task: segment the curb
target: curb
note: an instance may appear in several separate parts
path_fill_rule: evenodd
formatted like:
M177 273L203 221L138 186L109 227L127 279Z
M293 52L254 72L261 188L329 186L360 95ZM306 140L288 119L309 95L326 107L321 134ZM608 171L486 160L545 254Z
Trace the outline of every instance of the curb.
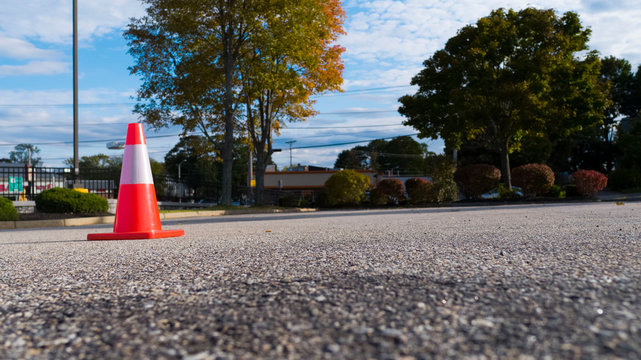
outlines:
M104 224L113 224L116 216L100 216L98 217L87 217L60 219L42 220L8 221L0 221L0 230L16 229L39 228L65 227ZM311 208L297 208L295 209L251 209L229 210L206 210L164 213L160 213L160 219L164 220L188 218L199 217L208 217L230 215L261 214L282 213L292 213L315 212L319 209Z

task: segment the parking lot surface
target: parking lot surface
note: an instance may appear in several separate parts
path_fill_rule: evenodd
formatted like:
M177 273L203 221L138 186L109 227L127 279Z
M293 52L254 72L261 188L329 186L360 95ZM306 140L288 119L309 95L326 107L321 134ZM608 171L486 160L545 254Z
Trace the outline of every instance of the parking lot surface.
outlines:
M187 236L169 239L86 242L87 233L110 231L108 226L0 231L0 359L219 359L288 358L364 359L500 358L641 359L641 203L594 203L342 211L295 214L264 214L191 219L164 222L164 229L184 228Z

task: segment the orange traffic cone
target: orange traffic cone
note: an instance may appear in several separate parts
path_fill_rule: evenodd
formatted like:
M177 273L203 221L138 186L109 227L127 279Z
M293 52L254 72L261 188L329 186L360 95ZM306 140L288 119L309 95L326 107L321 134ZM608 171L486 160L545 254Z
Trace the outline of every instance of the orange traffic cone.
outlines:
M142 124L138 123L132 123L128 125L120 182L113 233L88 234L87 240L116 240L161 238L183 236L185 230L162 230L148 154Z

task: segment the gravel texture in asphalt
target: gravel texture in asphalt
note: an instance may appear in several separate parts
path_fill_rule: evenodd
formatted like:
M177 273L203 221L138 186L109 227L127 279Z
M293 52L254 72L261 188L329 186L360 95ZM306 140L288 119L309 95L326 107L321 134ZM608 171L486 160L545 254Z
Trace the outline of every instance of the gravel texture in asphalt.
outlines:
M316 213L232 216L165 222L164 228L185 228L186 237L156 240L85 242L87 233L110 231L108 226L0 231L0 359L249 359L258 358L281 359L430 359L434 358L505 359L641 359L641 203L583 203L569 204L355 211L324 211Z

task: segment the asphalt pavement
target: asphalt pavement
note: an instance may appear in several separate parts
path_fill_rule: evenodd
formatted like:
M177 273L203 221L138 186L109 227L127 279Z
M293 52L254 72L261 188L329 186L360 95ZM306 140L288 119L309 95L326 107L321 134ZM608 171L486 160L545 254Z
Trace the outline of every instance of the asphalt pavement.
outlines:
M355 211L323 211L314 213L242 215L163 221L164 229L184 228L185 237L168 239L86 242L87 233L109 231L110 225L0 231L0 359L416 359L641 359L641 203L594 202L590 203Z

